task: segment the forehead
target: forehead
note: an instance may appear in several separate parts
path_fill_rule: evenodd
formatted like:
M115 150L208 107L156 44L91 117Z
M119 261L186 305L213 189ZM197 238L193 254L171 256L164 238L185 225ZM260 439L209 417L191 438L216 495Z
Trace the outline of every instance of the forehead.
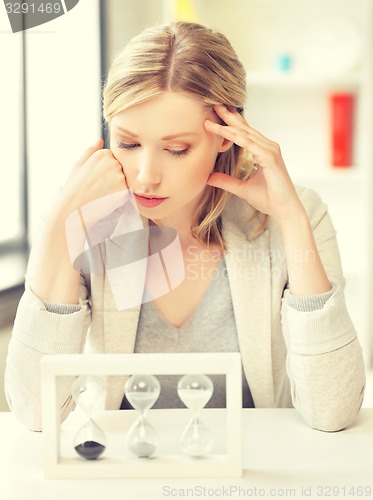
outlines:
M193 131L204 131L203 124L205 119L209 117L209 112L203 104L193 98L183 94L172 92L165 92L153 97L152 97L141 103L132 106L114 115L111 121L111 127L137 128L132 131L137 133L141 130L151 128L160 135L165 135L175 133L175 128L184 130L186 127Z

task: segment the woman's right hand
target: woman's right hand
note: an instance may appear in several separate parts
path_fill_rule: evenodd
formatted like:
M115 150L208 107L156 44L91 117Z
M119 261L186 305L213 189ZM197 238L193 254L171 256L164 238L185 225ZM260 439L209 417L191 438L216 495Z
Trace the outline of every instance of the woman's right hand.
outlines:
M83 250L87 236L91 239L93 234L89 230L98 221L102 219L119 207L125 204L129 197L129 193L122 167L109 149L103 149L103 141L101 138L98 142L88 149L74 166L62 190L54 207L47 218L44 230L44 236L39 242L39 249L34 252L35 261L28 269L28 281L33 292L42 300L60 304L78 304L80 285L80 271L72 265Z
M114 156L111 150L107 149L103 149L103 140L100 138L94 145L87 149L83 155L74 166L61 192L55 208L54 215L62 215L66 217L76 210L86 206L86 211L93 222L104 217L126 202L128 198L128 188L122 166Z

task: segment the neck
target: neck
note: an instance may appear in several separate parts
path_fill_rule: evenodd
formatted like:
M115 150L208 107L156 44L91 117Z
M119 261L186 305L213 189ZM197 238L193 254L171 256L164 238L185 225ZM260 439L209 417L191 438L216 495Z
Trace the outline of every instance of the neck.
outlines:
M149 225L156 225L160 227L170 227L176 230L177 234L178 234L182 249L186 248L192 244L196 244L196 241L192 234L191 229L191 224L184 224L179 220L173 220L170 218L159 220L149 220Z
M195 240L191 232L192 225L195 213L195 203L193 203L193 206L186 206L183 210L173 214L161 219L154 219L149 222L160 227L170 227L176 230L179 236L182 246L183 247L189 244L195 244Z

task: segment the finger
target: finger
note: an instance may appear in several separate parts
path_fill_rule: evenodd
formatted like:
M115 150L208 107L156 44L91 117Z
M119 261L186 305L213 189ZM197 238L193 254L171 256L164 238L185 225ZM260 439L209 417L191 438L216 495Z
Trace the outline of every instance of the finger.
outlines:
M246 131L238 128L226 125L221 125L216 123L209 120L207 120L204 122L206 130L221 136L226 139L233 142L239 146L247 149L253 154L262 154L265 149L269 147L268 143Z
M263 143L265 143L268 147L272 147L275 143L271 140L266 137L258 131L255 129L249 126L249 133L253 136L254 136Z
M242 128L248 130L249 126L245 119L237 112L235 108L229 109L223 105L215 105L214 109L217 115L228 125L234 126L238 128Z
M207 131L211 132L222 137L234 142L237 140L241 142L246 138L247 140L247 132L241 129L234 127L226 125L221 125L217 123L213 122L209 120L205 120L204 124ZM246 147L247 146L241 146Z
M247 182L240 179L235 178L226 174L214 172L208 177L207 184L224 190L229 192L240 197L243 197L245 189L247 188Z
M214 106L215 111L218 115L228 126L232 126L240 129L253 136L258 138L264 143L270 145L271 141L261 134L255 129L250 126L245 118L233 107L228 107L221 105Z
M228 108L222 105L217 105L213 107L217 114L227 125L231 125L244 130L248 132L252 135L256 137L265 143L269 145L273 144L273 142L255 129L251 127L245 118L234 108Z
M104 142L102 138L99 138L92 146L88 148L75 165L75 168L81 166L91 157L94 152L98 150L103 148L103 146Z

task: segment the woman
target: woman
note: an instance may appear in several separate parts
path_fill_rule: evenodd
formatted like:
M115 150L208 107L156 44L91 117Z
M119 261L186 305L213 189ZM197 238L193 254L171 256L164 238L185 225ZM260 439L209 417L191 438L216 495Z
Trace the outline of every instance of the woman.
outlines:
M343 299L343 280L334 230L325 206L314 192L293 186L278 146L250 126L242 115L246 98L244 69L225 36L195 23L178 23L147 30L129 43L112 64L103 93L103 111L110 133L110 149L103 149L102 139L85 152L74 168L48 218L40 244L32 250L24 295L20 302L7 362L6 387L10 407L30 429L40 430L39 361L44 354L83 352L88 325L91 345L99 352L240 351L242 357L244 407L295 407L312 427L328 431L339 430L352 423L361 406L365 381L362 351ZM82 263L84 237L80 238L74 222L83 224L85 236L94 236L98 244L105 238L93 228L100 227L108 238L122 232L142 229L135 218L137 210L146 229L170 227L177 231L183 274L180 284L146 299L144 290L151 271L127 282L120 262L112 265L103 259L104 273ZM110 409L126 408L122 378L110 377L105 406ZM64 419L72 408L69 380L61 387L61 412ZM118 308L118 297L137 297L134 302ZM162 388L166 407L174 395L167 385ZM216 384L216 406L221 405L221 386Z

